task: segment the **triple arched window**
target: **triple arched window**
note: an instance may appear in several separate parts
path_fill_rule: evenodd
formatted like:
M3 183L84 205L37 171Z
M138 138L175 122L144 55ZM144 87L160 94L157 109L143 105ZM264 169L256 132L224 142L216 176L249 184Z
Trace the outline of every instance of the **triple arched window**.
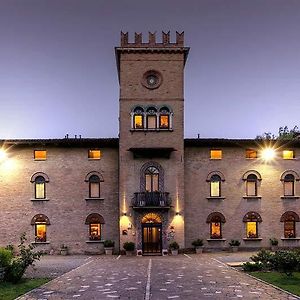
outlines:
M173 114L169 107L165 106L159 107L152 106L145 108L141 106L136 106L131 113L131 128L134 130L141 130L139 129L148 130L172 130L172 118Z

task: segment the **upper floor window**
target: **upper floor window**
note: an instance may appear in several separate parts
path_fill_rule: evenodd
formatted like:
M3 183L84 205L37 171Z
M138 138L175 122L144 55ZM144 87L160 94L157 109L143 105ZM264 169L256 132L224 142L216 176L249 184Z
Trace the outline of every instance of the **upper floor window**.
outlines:
M286 211L281 217L280 221L284 223L284 237L287 238L296 238L296 222L299 222L300 220L299 215L296 213L292 211Z
M143 129L144 127L144 109L141 107L137 107L134 109L133 116L133 128L136 129Z
M214 172L209 173L206 180L210 185L210 197L221 197L221 182L226 180L225 179L224 176L221 172L217 171L212 171Z
M147 110L147 129L156 129L157 127L157 109L153 107L149 107Z
M36 172L31 178L31 182L34 183L34 199L40 199L38 200L46 199L46 183L50 182L49 181L49 177L45 174L41 172Z
M205 222L209 223L210 227L210 238L213 239L222 239L222 229L223 223L227 222L226 221L225 218L223 214L219 212L213 212L207 217L207 221Z
M294 157L294 151L292 150L283 150L283 159L293 159Z
M296 181L299 181L300 178L296 171L290 170L286 170L281 176L281 180L283 183L283 189L284 197L294 197L296 193Z
M251 171L247 171L243 176L243 180L245 181L246 185L246 197L257 197L258 195L258 185L260 180L261 182L261 176L258 172L254 170L249 170Z
M89 240L94 241L98 241L102 239L102 227L105 222L104 223L104 219L100 214L96 213L92 213L88 215L86 219L85 224L89 226Z
M261 217L258 213L254 212L249 212L244 216L243 221L246 225L246 237L249 238L257 238L259 237L258 230L258 223L262 222L262 218Z
M159 170L155 167L151 166L146 169L145 174L146 187L146 191L151 192L159 191Z
M218 149L211 149L210 152L210 159L222 159L222 150Z
M34 159L37 160L46 160L47 156L47 151L45 150L34 150Z
M257 157L257 150L251 149L246 149L246 151L245 155L247 159L256 159Z
M88 173L85 179L85 181L89 183L89 198L95 198L97 199L101 197L100 181L101 182L103 182L104 181L102 175L98 172L94 171L89 173Z
M89 149L88 152L88 158L91 159L92 159L96 160L101 158L101 151L98 149Z
M149 192L164 191L164 171L161 165L155 161L151 161L146 163L141 167L140 178L140 191L143 192Z
M47 242L47 225L50 225L50 222L48 217L42 214L38 214L33 217L31 221L31 225L34 225L35 231L35 242Z
M169 129L170 127L170 112L168 108L167 107L163 107L160 109L159 122L159 128L162 129Z

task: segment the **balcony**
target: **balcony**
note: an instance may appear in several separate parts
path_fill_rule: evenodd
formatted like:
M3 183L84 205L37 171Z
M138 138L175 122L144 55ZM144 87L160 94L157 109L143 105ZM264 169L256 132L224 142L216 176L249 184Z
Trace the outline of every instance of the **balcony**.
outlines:
M155 208L166 209L170 208L171 204L171 201L169 197L169 193L167 192L136 192L135 194L134 192L134 197L132 203L132 205L134 209L150 208Z

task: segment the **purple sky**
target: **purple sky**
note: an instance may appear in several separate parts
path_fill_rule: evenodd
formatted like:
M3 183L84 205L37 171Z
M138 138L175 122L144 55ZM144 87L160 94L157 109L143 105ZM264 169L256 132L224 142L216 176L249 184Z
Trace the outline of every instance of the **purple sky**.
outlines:
M185 137L196 137L199 132L201 137L252 138L265 131L277 132L281 125L299 125L300 107L300 1L296 0L204 0L155 0L149 1L129 0L0 0L0 138L63 138L67 132L71 135L80 134L84 137L118 137L118 96L119 91L113 46L119 46L120 30L129 31L132 40L135 31L147 34L148 30L160 32L170 30L173 42L176 31L185 31L185 44L191 48L185 71Z

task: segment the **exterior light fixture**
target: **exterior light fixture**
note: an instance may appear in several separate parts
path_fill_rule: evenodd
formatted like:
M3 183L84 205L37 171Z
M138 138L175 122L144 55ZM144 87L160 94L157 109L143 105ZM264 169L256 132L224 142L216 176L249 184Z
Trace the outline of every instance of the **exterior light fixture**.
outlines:
M125 212L124 211L123 216L127 216L127 213Z
M180 212L176 212L176 216L180 216Z
M266 148L262 150L261 155L262 159L266 161L269 161L275 158L275 150L272 148Z
M1 149L0 150L0 161L2 161L6 159L7 158L7 154L5 150Z

